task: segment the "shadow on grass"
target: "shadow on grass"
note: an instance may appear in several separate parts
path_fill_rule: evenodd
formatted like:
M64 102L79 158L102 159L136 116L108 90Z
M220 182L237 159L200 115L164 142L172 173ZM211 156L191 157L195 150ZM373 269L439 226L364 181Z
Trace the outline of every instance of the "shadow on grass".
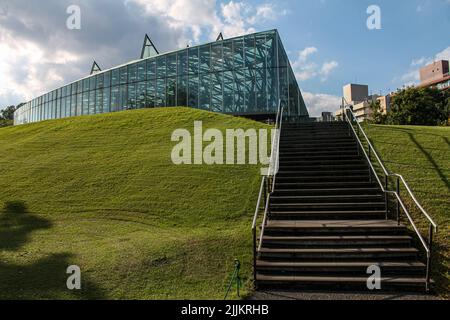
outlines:
M28 252L22 248L30 239L31 233L38 230L51 229L52 223L48 220L32 215L23 201L6 202L0 216L0 252L13 252L14 257L18 256L28 262L22 264L10 263L7 257L0 256L0 273L1 277L0 286L0 299L102 299L103 295L96 285L82 276L82 290L71 291L67 289L66 282L69 276L66 272L67 267L73 264L73 255L69 253L62 253L54 254L35 260L36 252ZM29 254L30 258L26 259Z
M449 191L450 189L450 183L448 178L444 172L439 166L430 154L422 146L417 140L411 132L407 133L410 139L415 145L423 154L432 165L435 171L439 176L441 180L446 186Z

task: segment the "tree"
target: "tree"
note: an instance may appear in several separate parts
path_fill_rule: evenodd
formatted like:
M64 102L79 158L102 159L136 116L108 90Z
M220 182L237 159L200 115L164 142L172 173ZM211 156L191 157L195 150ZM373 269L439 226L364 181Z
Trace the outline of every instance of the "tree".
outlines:
M391 107L391 112L389 116L388 122L392 124L401 125L438 125L445 124L448 120L449 115L448 98L446 93L433 88L409 88L399 92L392 98Z
M385 124L387 120L387 116L382 113L381 108L380 101L376 100L378 101L373 101L370 103L370 107L372 111L372 118L374 123L377 124Z
M3 120L13 120L14 118L14 113L16 109L16 107L14 106L9 106L0 111L0 119Z

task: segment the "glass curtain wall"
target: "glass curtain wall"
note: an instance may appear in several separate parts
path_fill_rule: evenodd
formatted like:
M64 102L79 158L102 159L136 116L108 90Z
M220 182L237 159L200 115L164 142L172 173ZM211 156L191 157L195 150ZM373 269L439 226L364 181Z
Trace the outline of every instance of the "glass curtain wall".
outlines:
M286 109L286 115L290 117L309 116L291 66L277 31L273 30L215 42L133 62L126 65L99 73L50 92L27 103L15 112L15 125L52 119L144 108L184 106L234 115L276 114L279 100Z

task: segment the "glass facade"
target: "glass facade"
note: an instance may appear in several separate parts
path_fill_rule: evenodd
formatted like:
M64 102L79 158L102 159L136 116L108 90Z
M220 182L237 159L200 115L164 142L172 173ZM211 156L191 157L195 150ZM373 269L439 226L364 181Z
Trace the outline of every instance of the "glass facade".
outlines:
M288 58L277 31L273 30L215 42L139 60L123 66L100 72L45 94L32 100L15 112L14 124L23 124L51 119L88 115L133 109L178 106L185 106L234 115L262 115L276 113L279 100L285 108L287 117L295 117L308 116L308 112Z

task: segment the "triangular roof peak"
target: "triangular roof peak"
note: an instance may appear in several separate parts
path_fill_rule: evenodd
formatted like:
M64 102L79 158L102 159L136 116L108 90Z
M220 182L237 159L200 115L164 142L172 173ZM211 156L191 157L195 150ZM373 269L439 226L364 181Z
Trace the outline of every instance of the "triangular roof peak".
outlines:
M96 61L94 61L92 66L91 69L90 75L92 75L98 73L102 71L100 67L99 66Z
M141 55L141 59L149 58L154 56L159 55L159 52L152 41L148 35L149 34L145 34L145 37L144 42L142 48Z

